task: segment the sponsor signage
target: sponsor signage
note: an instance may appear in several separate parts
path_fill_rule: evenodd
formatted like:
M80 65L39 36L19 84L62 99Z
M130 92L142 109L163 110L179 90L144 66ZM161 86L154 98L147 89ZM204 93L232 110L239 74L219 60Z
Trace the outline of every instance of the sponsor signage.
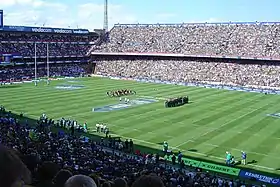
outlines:
M66 34L89 34L89 30L85 29L68 29L58 28L40 27L34 27L16 26L3 26L3 30L5 31L14 32L25 32L42 33L49 33ZM1 15L1 9L0 11L0 17ZM3 16L3 11L2 14Z
M199 168L207 170L216 172L221 173L227 174L229 175L238 176L240 172L240 169L235 168L231 167L224 166L215 164L213 164L205 162L201 162L199 166Z
M200 163L200 161L195 160L186 158L182 158L182 160L183 160L185 165L195 167L199 167ZM170 161L171 163L172 159L171 157L170 157L168 157L168 161Z
M146 104L150 104L156 102L157 102L157 100L151 99L146 99L140 98L138 99L132 100L128 103L120 103L109 105L104 106L100 107L92 108L92 112L107 112L119 110L126 109L130 107L133 107Z
M276 178L272 177L259 174L246 171L242 170L241 169L239 176L244 178L251 179L256 179L258 181L274 185L280 186L280 178Z

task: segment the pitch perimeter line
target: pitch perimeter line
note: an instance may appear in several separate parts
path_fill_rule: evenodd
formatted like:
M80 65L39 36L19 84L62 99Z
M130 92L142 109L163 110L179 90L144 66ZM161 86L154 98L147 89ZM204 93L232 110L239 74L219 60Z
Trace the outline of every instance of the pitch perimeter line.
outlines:
M152 131L151 132L147 132L140 129L135 128L131 129L130 127L125 127L117 125L107 124L110 128L110 126L116 127L122 129L126 130L124 129L136 131L143 133L146 133L155 135L159 135L158 134ZM173 138L173 136L166 135L162 135L168 138Z
M188 140L174 147L170 147L177 150L181 150L188 151L180 148L179 147L190 142L195 142L195 140L206 135L207 134L219 129L223 126L225 126L225 124L229 124L232 120L220 126L219 128L215 128L201 135L196 138ZM255 152L246 151L246 152L258 155L270 157L271 157L275 159L279 159L277 157L271 156L266 154ZM222 148L222 146L216 145L215 144L201 143L203 144L214 147L218 147ZM140 140L144 143L155 145L157 145L157 144L150 142L142 140ZM201 153L197 153L197 152L193 154L197 154L202 155L209 157L214 157L216 156L212 156ZM242 151L244 150L233 148L228 148L226 149L230 149L238 151ZM25 116L35 117L35 120L37 116L30 114L32 115L27 115ZM119 127L125 129L127 129L116 125L114 125L108 124L111 126ZM132 130L142 132L140 129L130 129ZM115 134L111 134L114 135L120 136L125 138L128 138L121 135ZM247 113L249 114L259 109L255 109L255 110ZM248 114L244 114L238 118L240 118L244 116ZM140 142L139 138L134 140ZM155 134L157 133L149 132L151 134ZM167 137L174 138L171 136L165 136ZM15 111L13 112L17 113L19 112ZM236 119L238 119L237 117ZM131 137L130 139L132 139ZM262 167L264 167L263 165ZM271 169L273 169L272 167Z
M190 153L193 154L204 156L210 158L212 158L220 160L226 160L223 158L214 156L205 154L203 153L195 152L191 152L187 150L183 149L179 149L178 147L171 147L172 149L185 151ZM116 134L110 134L113 135L122 137L126 139L131 139L137 142L144 143L152 145L157 145L155 146L159 147L159 145L155 143L149 142L144 140L134 139L136 138L127 137ZM248 164L246 165L251 165L249 166L265 169L274 171L277 169L273 168L267 167L259 165L252 164ZM262 154L260 155L271 157L271 156L264 154L258 153L254 153L257 154ZM25 115L27 116L34 117L36 118L37 116L30 114L32 115ZM193 140L187 140L189 141L185 141L188 142L193 142ZM17 113L19 112L15 111L13 112ZM215 128L214 130L216 130ZM250 153L249 151L248 153Z
M221 160L225 161L225 158L219 157L214 156L205 154L204 153L194 152L189 151L184 149L179 149L175 147L170 147L173 149L178 150L185 151L189 153L198 155L210 158ZM141 140L129 137L122 136L117 134L110 134L112 135L119 136L126 139L131 139L137 142L142 143L153 145L157 145L155 146L159 147L159 145L155 143L146 141L145 140ZM264 166L252 164L246 164L252 167L262 168L265 169L274 171L277 169L273 168L272 168Z
M143 95L139 95L139 97L141 97L151 99L164 100L168 100L168 98L161 97L147 96Z
M257 108L240 116L223 124L221 125L217 128L212 129L196 137L192 138L189 140L179 144L180 145L174 146L178 148L179 147L191 141L194 141L204 136L205 136L210 133L218 130L231 123L239 119L243 118L243 117L256 111L264 107L261 107Z

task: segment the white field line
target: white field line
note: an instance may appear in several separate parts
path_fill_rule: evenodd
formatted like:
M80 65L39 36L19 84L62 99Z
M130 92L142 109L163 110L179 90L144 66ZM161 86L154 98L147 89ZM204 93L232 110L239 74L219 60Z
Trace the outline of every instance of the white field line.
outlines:
M247 115L261 108L262 107L255 109L254 109L251 111L242 115L237 118L233 119L233 120L226 123L217 128L208 127L204 127L204 128L208 128L210 131L205 133L203 136L203 134L199 137L205 136L207 134L219 129L228 124L236 120L237 119L242 118L242 117ZM167 98L160 97L146 96L139 96L145 98L149 98L153 99L152 98L160 100L167 100ZM241 131L229 130L229 132L234 132L240 134L244 132ZM263 135L256 133L254 134L250 134L250 136L263 136ZM200 125L190 124L188 124L188 126L201 127ZM280 140L280 137L273 137L270 139L275 139ZM189 140L187 141L182 143L182 145L187 143L190 142ZM176 122L179 123L184 123L182 122ZM180 144L179 146L181 146Z
M258 155L264 156L271 157L275 159L280 159L280 158L276 157L266 154L255 152L247 151L248 153L252 153ZM134 140L136 141L146 143L146 144L157 145L157 144L150 142L142 140L136 139ZM212 156L201 153L194 152L194 154L197 154L206 156L210 157L215 158L215 156ZM213 144L203 143L203 144L214 147L221 147L221 146ZM195 140L191 140L193 139L189 140L188 140L181 144L183 145L189 142L195 142ZM241 149L231 148L227 148L228 151L230 149L238 151L242 151ZM173 147L173 149L180 150L184 150L179 148L180 146L176 145L178 146ZM145 131L142 131L138 129L130 129L134 131L144 132ZM146 132L146 133L155 134L156 136L156 133L152 132ZM31 117L37 117L34 115L27 115ZM118 127L120 126L114 125L108 125L110 126L114 126ZM168 137L173 138L173 136L165 136ZM222 159L224 160L223 157ZM121 128L123 128L122 126ZM129 129L128 127L127 129ZM214 130L216 130L215 128ZM206 134L205 132L204 134ZM187 151L186 149L185 151ZM255 164L254 166L256 166ZM262 167L264 167L263 165Z
M192 123L190 124L184 123L186 122L175 122L177 123L186 125L187 124L187 126L200 127L207 129L211 130L209 129L216 130L220 128L218 127L219 128L215 127L217 128L212 127L204 126L193 124ZM263 137L264 135L257 133L253 133L255 134L246 134L244 135L253 136L259 136ZM232 132L235 133L240 134L244 133L242 131L232 130L228 130L228 132ZM280 137L270 137L271 139L275 139L280 140ZM177 126L180 127L181 127L181 125Z
M189 152L189 153L198 155L208 157L206 158L211 158L219 160L225 160L225 158L219 157L214 156L205 154L203 153L195 152L191 152L187 150L181 149L179 149L175 147L171 147L172 149L184 151ZM155 146L160 147L160 145L155 143L149 142L144 140L134 139L136 138L127 137L116 134L110 134L113 135L122 137L126 139L132 139L132 140L140 143L144 143L146 144ZM259 165L253 164L246 164L249 165L252 167L260 168L264 169L271 170L275 171L277 169L273 168L267 167Z
M121 128L119 129L124 129L125 131L125 129L137 131L144 133L155 134L153 135L158 135L158 133L152 132L146 132L140 129L133 129L129 127L125 127L118 125L108 124L109 128L111 126ZM177 127L181 127L186 125L187 124L187 126L200 127L204 128L202 129L216 130L219 128L205 127L200 125L196 125L191 123L192 124L189 124L182 122L175 122L178 123ZM228 132L238 133L239 134L244 133L241 131L229 130ZM250 136L263 136L263 135L256 133L254 134L250 134ZM170 138L174 138L174 136L166 135L163 136ZM271 139L275 139L280 140L280 136L279 138L277 137L271 137ZM185 143L191 142L191 140L187 140ZM141 115L140 113L139 115Z
M240 116L225 123L221 125L217 128L211 129L208 131L198 136L186 141L175 146L176 147L178 148L179 147L191 141L194 141L204 136L205 136L210 133L220 129L225 126L245 116L258 110L263 107L258 107L260 108L257 108Z
M153 99L162 100L166 100L169 98L159 97L147 96L143 95L139 95L140 99L142 96L142 98Z
M181 146L190 142L195 142L195 140L208 134L214 131L219 129L237 119L241 118L246 115L251 113L259 109L260 108L258 108L239 117L224 124L217 128L213 128L209 127L210 130L203 134L195 138L190 139L184 142L179 144L180 145L175 146L175 148L179 148ZM157 135L157 133L151 132L145 132L139 129L132 129L128 127L124 127L116 125L109 124L111 125L108 126L114 126L123 129L130 129L130 130L142 132L152 134ZM32 117L37 120L38 118L38 116L30 114L25 115L31 117ZM264 156L268 156L268 155L255 152L249 152L251 153L260 155ZM251 134L250 136L263 136L255 132L255 134ZM189 124L189 125L197 127L201 127L201 126L193 124ZM231 132L242 133L242 131L228 131ZM165 135L166 137L170 138L174 138L173 136ZM208 144L210 145L218 147L218 145ZM14 112L19 114L21 112L14 111ZM277 139L279 140L280 138L275 138L277 137L271 139ZM239 150L234 148L230 148L234 150ZM204 128L209 128L207 127L206 127Z
M272 156L267 154L260 153L251 151L246 151L246 152L258 155L269 157L271 157L275 159L280 159L280 158L276 156ZM223 147L218 145L206 143L201 143L203 144L214 147L221 147L221 148ZM230 147L226 148L229 150L229 149L237 151L241 151L239 152L243 151L243 150L235 148L228 148Z
M182 149L178 149L178 147L170 147L173 149L177 150L186 151L192 154L194 154L207 157L210 158L216 159L219 160L225 160L224 158L220 157L213 156L204 154L204 153L195 152L191 152L187 150ZM155 143L150 142L143 140L136 139L134 138L121 136L117 134L110 134L113 135L122 137L126 139L131 139L137 142L155 146L160 147L160 145ZM250 165L252 167L260 168L270 170L274 170L275 172L275 168L272 168L259 165L251 164L247 164ZM33 118L37 119L37 116L33 115L28 115L26 116L35 117ZM256 154L260 154L264 156L269 156L269 155L258 153L254 153ZM192 142L194 140L188 140L188 142ZM217 145L213 145L211 146L220 147ZM19 113L15 111L13 111L16 113ZM136 128L135 131L138 131Z
M184 150L179 148L179 147L190 142L195 142L195 140L206 135L207 134L221 128L223 126L225 126L225 124L229 124L231 121L222 125L218 128L214 128L209 131L208 131L200 136L196 137L197 138L190 139L172 148L179 150ZM263 156L271 157L275 159L280 159L280 158L276 157L266 154L255 152L248 151L246 152L250 153ZM130 129L128 126L127 128L109 124L109 126L115 126L124 129L129 129L135 131L144 132L140 130L141 129ZM213 144L205 143L203 143L203 144L214 147L221 147L221 146ZM244 151L244 150L233 148L227 148L227 150L231 149L233 150L240 151ZM33 115L28 115L26 116L35 117L33 118L38 119L37 116ZM146 132L144 133L147 133L156 135L158 133L150 132ZM198 154L207 156L206 154L200 153L195 153L193 154ZM175 137L166 135L166 137L173 138ZM256 109L252 111L248 113L248 114L253 112L258 109ZM149 143L146 141L142 140L143 143ZM246 115L246 114L243 115L238 118L240 118ZM14 111L16 112L14 113L20 113L18 112ZM274 138L276 139L280 139L280 138ZM150 141L149 144L152 144ZM141 140L137 140L138 142ZM237 117L235 120L238 119ZM209 156L207 157L212 157L210 156ZM241 131L240 133L242 133ZM255 135L257 135L256 133ZM260 134L259 136L261 136Z
M140 129L135 128L133 129L132 129L128 127L124 127L116 125L108 124L109 128L111 126L116 127L122 129L126 129L136 131L143 133L151 134L155 135L159 135L157 133L150 131L152 132L147 132ZM165 135L164 136L168 138L173 138L173 136Z

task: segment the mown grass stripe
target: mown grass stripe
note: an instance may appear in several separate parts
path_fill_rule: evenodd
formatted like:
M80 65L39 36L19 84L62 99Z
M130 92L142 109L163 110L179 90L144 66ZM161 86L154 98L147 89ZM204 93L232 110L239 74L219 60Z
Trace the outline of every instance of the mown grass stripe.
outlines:
M182 144L179 148L183 150L187 154L203 158L208 154L211 156L207 159L217 159L220 163L226 149L228 149L238 156L241 149L246 149L249 158L257 161L257 166L250 165L247 167L258 167L259 169L266 170L265 168L280 167L277 157L280 148L278 142L280 139L278 123L280 119L270 117L266 117L266 114L280 112L280 104L278 95L268 95L194 87L179 86L149 83L140 83L133 81L120 81L98 78L86 78L74 83L69 83L68 80L56 81L52 81L50 86L40 82L36 88L33 84L22 84L21 86L13 88L0 88L1 100L0 104L4 105L10 110L14 110L18 112L23 111L32 118L36 118L44 112L52 118L68 117L77 120L81 123L86 121L91 129L95 129L95 123L100 122L108 123L113 133L119 135L134 139L146 146L162 149L162 141L167 140L172 147ZM104 113L92 112L92 107L101 107L105 105L120 103L117 98L111 98L106 96L107 91L126 88L136 90L138 95L128 97L131 99L136 99L143 96L150 97L158 97L164 100L147 105L116 111ZM191 103L182 107L165 109L163 105L165 98L180 96L185 96L189 96ZM58 85L84 85L84 88L77 90L59 90L55 88ZM186 150L193 149L199 151L193 153ZM190 140L192 142L183 143Z

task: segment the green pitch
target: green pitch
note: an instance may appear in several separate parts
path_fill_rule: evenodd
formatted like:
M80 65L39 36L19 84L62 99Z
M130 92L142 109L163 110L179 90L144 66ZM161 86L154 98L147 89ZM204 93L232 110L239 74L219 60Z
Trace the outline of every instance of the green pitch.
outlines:
M166 141L173 150L181 150L184 154L223 163L226 150L231 152L239 160L242 150L247 152L249 162L253 160L257 161L244 167L277 173L280 166L280 119L266 115L280 112L280 95L269 95L204 88L142 83L96 78L85 78L75 82L67 80L53 81L48 85L41 81L37 87L30 83L12 86L0 87L1 103L8 109L17 113L24 112L27 117L37 118L43 113L54 119L64 117L77 120L81 123L88 122L90 129L95 129L95 123L106 123L114 135L121 136L125 138L132 138L134 142L151 148L162 149L161 142ZM130 100L141 98L156 98L158 102L138 106L125 109L107 112L93 112L92 108L119 103L118 98L110 98L105 94L108 91L117 89L132 89L138 93L134 96L130 96ZM176 108L164 108L164 99L167 98L188 95L192 103ZM75 90L61 90L61 85L81 86Z

